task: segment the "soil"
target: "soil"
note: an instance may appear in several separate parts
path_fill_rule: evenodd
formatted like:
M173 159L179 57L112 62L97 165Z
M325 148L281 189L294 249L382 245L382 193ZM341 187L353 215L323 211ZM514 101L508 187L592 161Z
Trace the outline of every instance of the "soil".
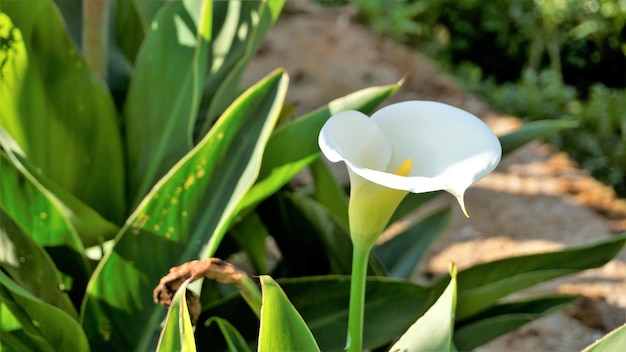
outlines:
M454 261L461 270L474 264L510 256L548 251L566 247L585 244L626 231L626 201L616 198L611 188L601 184L575 165L566 154L555 150L548 144L535 141L507 156L493 173L470 188L466 194L466 202L471 218L465 218L452 197L445 194L419 214L443 205L451 205L454 210L451 225L430 251L427 260L415 271L415 280L426 282L447 273L449 262ZM462 108L481 118L499 135L517 129L521 124L520 119L495 111L478 98L462 90L452 77L445 74L429 59L379 36L355 20L356 9L352 6L322 7L308 1L289 0L279 20L271 30L244 78L247 83L255 82L278 66L285 67L291 78L287 101L296 104L296 113L305 113L334 99L370 86L392 84L406 76L406 81L396 95L386 103L409 100L430 100L439 101ZM618 257L603 267L540 285L526 294L551 292L583 295L580 302L563 311L536 320L481 347L475 351L579 351L609 331L624 323L626 316L626 252L622 252Z

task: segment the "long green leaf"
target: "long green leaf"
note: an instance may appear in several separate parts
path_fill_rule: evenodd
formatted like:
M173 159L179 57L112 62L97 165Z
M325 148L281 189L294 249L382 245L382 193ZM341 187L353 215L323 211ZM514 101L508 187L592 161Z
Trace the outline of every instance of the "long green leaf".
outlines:
M276 21L286 0L231 0L215 2L214 39L212 43L212 55L208 74L204 88L199 117L196 126L195 140L199 139L209 130L215 119L236 97L240 88L241 77L250 60L260 45L267 31Z
M43 250L32 241L4 212L0 211L0 311L9 310L12 318L8 320L4 312L0 328L3 344L6 343L10 349L20 350L25 345L33 350L44 351L65 350L78 351L88 351L87 339L76 319L76 312L67 295L63 292L53 263Z
M390 349L391 352L410 352L433 351L452 351L452 340L454 321L454 316L456 301L456 267L452 265L450 282L445 290L432 307L410 327Z
M13 332L14 342L22 346L28 346L29 350L46 351L89 351L89 345L84 333L77 321L62 310L37 298L13 282L4 272L0 271L0 300L17 318L21 324L23 333ZM11 342L2 338L3 342Z
M314 198L321 204L325 206L338 222L342 224L345 228L349 228L348 211L348 198L346 193L343 188L339 185L325 160L319 158L311 163L310 168L311 174L315 185Z
M32 240L41 246L46 248L59 270L72 277L72 286L67 289L73 292L78 303L81 298L91 271L84 255L84 249L76 230L69 220L63 203L40 184L27 172L18 165L14 165L4 152L0 152L0 170L2 170L2 181L0 185L0 209L10 217L27 233Z
M450 208L445 208L439 210L416 222L404 232L397 235L393 238L379 246L374 247L373 252L386 268L390 277L405 278L409 278L412 273L419 262L435 240L447 227L450 221Z
M554 297L548 297L534 298L528 301L509 303L496 306L489 309L461 325L456 327L454 335L454 341L457 348L462 351L471 350L499 336L515 329L527 323L561 309L579 299L575 296L558 296Z
M163 316L163 310L152 303L151 290L170 267L201 257L207 257L213 254L235 213L234 209L257 176L264 145L277 118L286 92L287 78L282 70L278 70L246 92L230 106L203 140L171 170L150 192L131 216L122 230L114 247L101 262L90 282L82 313L83 324L95 350L149 350L154 348L158 325Z
M305 322L289 300L278 284L268 276L264 275L260 277L263 296L262 302L260 322L258 352L284 351L320 351L320 350L312 334Z
M509 294L554 278L601 266L611 260L626 245L626 233L598 241L591 244L560 251L530 255L508 258L492 262L477 265L462 271L458 275L458 292L457 319L462 320L496 304L499 299Z
M180 159L192 149L192 132L200 101L204 76L207 69L207 60L211 35L212 1L177 1L166 4L159 12L151 24L150 29L137 56L135 71L129 89L124 110L125 135L128 154L129 180L132 205L136 205L157 181Z
M604 352L623 351L626 347L626 324L614 330L583 350L583 352Z
M536 121L527 123L517 130L505 135L499 137L502 148L503 156L526 144L527 143L540 137L545 137L555 133L564 129L573 128L577 126L577 122L562 120L545 120L541 121Z
M77 313L66 293L57 273L55 265L45 251L16 223L4 211L0 210L0 269L16 283L36 297L59 308L72 317L77 318Z
M172 351L191 352L196 352L194 334L186 298L186 291L190 280L188 279L179 287L174 296L168 312L157 348L157 352L168 352Z
M318 143L318 136L322 126L331 115L346 110L358 110L369 114L383 101L395 93L400 86L402 82L398 84L367 88L337 99L320 108L276 129L268 142L264 156L258 180L239 206L241 210L256 205L285 185L299 172L313 161L319 157L320 153Z
M45 0L27 1L3 1L0 17L0 27L4 28L1 40L7 43L7 50L0 71L0 124L17 142L30 160L53 181L86 203L108 219L118 223L122 222L126 210L124 183L125 173L122 156L122 147L118 118L113 101L103 82L87 65L69 37L59 14L50 1Z
M324 276L277 280L282 289L306 322L322 351L344 351L347 329L350 276ZM407 280L392 279L381 277L369 277L366 288L364 335L364 348L372 349L383 345L398 337L427 310L434 300L431 289L423 287ZM219 316L235 324L239 332L251 343L255 343L258 332L258 321L245 302L238 295L217 303L202 314L206 316ZM199 349L212 347L211 341L202 341L206 331L201 321L196 330Z

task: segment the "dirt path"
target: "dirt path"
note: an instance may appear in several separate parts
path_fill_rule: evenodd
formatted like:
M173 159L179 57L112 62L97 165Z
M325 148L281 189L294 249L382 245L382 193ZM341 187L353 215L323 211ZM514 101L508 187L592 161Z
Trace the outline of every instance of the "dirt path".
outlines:
M588 243L626 230L626 202L615 199L611 190L597 182L575 167L565 154L555 152L548 145L535 141L504 159L495 172L468 190L465 200L472 218L466 219L456 205L451 226L430 252L428 262L415 273L416 281L446 273L449 261L454 261L461 268L477 263L514 255L539 252ZM353 20L355 12L352 7L322 8L305 1L288 1L286 9L278 23L270 32L258 56L253 62L246 76L246 82L254 82L280 65L285 67L292 78L287 100L298 104L297 112L305 113L333 99L369 86L395 83L405 75L409 78L391 102L415 99L441 101L467 110L482 118L498 135L514 129L521 124L516 118L494 112L482 101L466 93L425 58L380 38ZM532 292L580 293L586 298L569 309L532 322L477 349L481 351L573 351L580 350L608 331L624 323L626 312L626 252L602 268L542 285ZM451 196L437 200L438 205L455 202Z

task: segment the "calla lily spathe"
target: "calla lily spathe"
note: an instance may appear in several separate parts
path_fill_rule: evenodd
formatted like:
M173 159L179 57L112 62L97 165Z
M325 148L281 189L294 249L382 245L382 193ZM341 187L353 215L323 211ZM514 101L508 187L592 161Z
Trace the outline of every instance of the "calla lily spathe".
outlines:
M465 111L442 103L426 101L408 101L390 105L374 113L371 118L357 111L345 111L332 116L323 127L319 136L319 145L324 155L332 162L344 161L348 168L351 185L349 213L352 238L355 245L370 249L400 202L408 192L419 193L443 190L455 196L466 215L463 196L466 189L492 171L500 161L502 150L498 139L488 127L477 117Z

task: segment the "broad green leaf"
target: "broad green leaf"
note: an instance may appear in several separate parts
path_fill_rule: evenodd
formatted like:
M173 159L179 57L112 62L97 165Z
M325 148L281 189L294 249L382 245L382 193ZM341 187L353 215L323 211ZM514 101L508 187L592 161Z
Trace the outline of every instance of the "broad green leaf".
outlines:
M76 302L80 301L91 272L88 262L84 255L84 249L79 237L71 223L65 210L65 205L40 184L27 172L18 165L14 165L4 152L0 152L0 170L2 170L2 181L0 185L0 210L13 219L35 243L46 248L59 270L71 276L72 282L68 290L81 297Z
M577 296L557 296L555 297L547 297L535 298L526 301L502 304L491 308L474 317L468 321L464 321L455 328L454 337L454 342L457 348L462 351L471 350L499 336L515 329L525 324L563 308L577 300Z
M186 289L191 280L187 279L178 289L173 298L166 317L157 348L157 352L168 352L172 351L191 352L196 352L193 326L192 325L186 298Z
M69 299L63 291L53 263L44 251L31 240L4 212L0 211L0 335L3 346L7 346L9 350L23 350L26 345L30 350L45 351L65 350L72 351L88 351L87 339L76 319L76 312Z
M209 130L215 119L236 97L240 89L241 76L269 29L276 21L286 0L231 0L215 2L213 31L212 52L210 69L207 74L194 140L198 140Z
M350 283L350 276L324 276L277 280L286 295L306 322L322 351L344 351L347 332L348 310ZM372 349L383 345L398 337L427 310L434 300L431 289L423 287L407 280L392 279L381 277L369 277L366 286L364 333L364 348ZM258 321L242 299L237 295L217 303L202 314L208 316L219 316L233 323L250 344L255 341L258 333ZM210 341L202 341L205 331L200 321L196 333L199 349L211 347Z
M277 70L246 92L230 106L202 141L158 182L127 221L111 251L103 259L91 279L82 311L83 324L94 350L151 350L155 346L159 323L163 316L163 310L152 302L151 293L161 277L167 273L170 267L195 259L212 256L235 213L234 209L257 176L263 149L283 103L288 80L282 70Z
M2 42L7 44L0 70L0 124L17 142L30 160L51 180L77 197L111 221L121 223L126 211L124 183L125 172L122 156L122 147L118 118L113 101L104 83L87 65L70 39L59 14L50 1L45 0L27 1L3 1L0 22Z
M296 174L321 155L318 144L318 135L323 125L331 115L346 110L358 110L369 114L383 101L395 93L400 86L402 82L398 84L367 88L337 99L320 108L276 129L267 144L258 180L239 206L242 210L255 205L287 184Z
M444 292L422 317L421 317L410 327L390 349L393 352L401 352L442 351L450 351L453 349L452 344L452 339L454 324L454 316L456 301L456 268L453 264L450 270L451 274L451 280Z
M212 9L212 1L176 1L164 5L150 25L150 29L137 56L135 71L131 81L124 109L125 137L128 152L129 182L132 206L136 205L163 175L192 148L192 132L199 106L207 63L211 33Z
M540 137L545 137L564 129L577 127L577 123L572 121L562 120L544 120L540 121L535 121L524 124L520 129L505 135L499 137L502 148L503 156L526 144L527 143Z
M477 265L459 272L457 279L458 283L458 300L456 316L458 320L463 320L496 304L499 299L513 292L562 276L601 266L605 264L617 255L626 243L626 233L585 245L554 252L514 257Z
M348 213L348 198L346 193L343 189L337 182L328 165L323 159L319 158L311 163L310 168L314 183L315 186L314 197L320 204L324 205L338 222L342 224L345 228L349 228Z
M583 352L606 352L623 351L626 347L626 324L612 331L597 341L583 350Z
M312 334L305 322L289 300L278 284L267 275L262 275L260 278L263 296L262 301L259 334L259 339L258 352L269 351L320 351L320 350Z
M2 344L14 342L18 344L16 351L24 345L29 347L31 351L89 351L88 342L83 331L76 320L60 309L37 298L12 281L4 272L0 270L0 300L13 314L19 321L22 327L21 331L12 331L11 334L16 341L5 339L4 333L3 335ZM9 345L11 351L13 346Z
M59 212L76 229L60 235L64 241L60 241L56 234L65 231L59 228L54 231L33 231L35 240L42 245L52 247L64 243L82 253L82 246L93 246L113 238L120 228L105 219L98 213L64 189L60 187L43 174L28 160L15 141L0 126L0 146L6 154L2 153L2 164L6 166L7 178L2 180L5 193L0 198L5 200L7 212L14 214L20 225L26 227L22 220L37 216L42 217L42 213L32 213L38 208L34 206L44 200L31 192L42 193L43 197L48 198L47 202L53 203L56 210L49 210ZM18 182L19 187L12 188L11 182ZM77 233L81 240L74 238ZM45 214L44 218L51 214ZM21 183L23 178L25 184Z
M244 338L231 323L224 319L217 317L211 317L205 322L205 326L209 326L213 324L217 326L221 333L221 334L229 352L247 352L251 351Z
M65 291L57 273L55 265L45 251L32 240L29 235L4 212L0 210L0 270L10 277L10 279L34 296L49 304L56 306L70 316L77 319L77 313Z
M406 230L379 246L374 247L373 252L386 268L390 277L409 278L422 257L438 237L447 227L450 221L450 208L444 208L430 214L426 217L417 221Z

